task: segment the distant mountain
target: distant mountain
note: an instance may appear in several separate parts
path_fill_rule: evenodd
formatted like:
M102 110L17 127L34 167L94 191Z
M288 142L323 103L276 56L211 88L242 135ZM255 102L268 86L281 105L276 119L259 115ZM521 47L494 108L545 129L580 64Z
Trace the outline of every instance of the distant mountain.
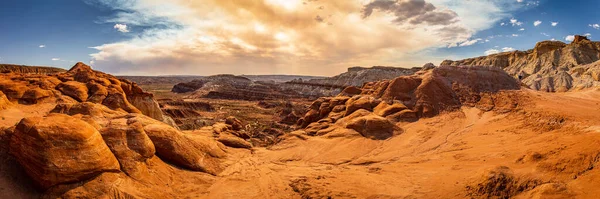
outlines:
M534 49L526 51L513 51L457 61L446 60L439 65L460 66L494 66L503 68L509 74L519 79L531 89L550 92L561 92L582 89L600 85L600 62L600 42L594 42L583 36L575 36L575 40L569 45L559 41L545 41L537 43Z
M391 67L379 66L375 66L370 68L360 67L353 67L349 68L347 72L341 74L333 77L318 79L313 79L308 81L309 83L326 85L339 86L355 86L359 87L368 82L372 82L384 80L389 80L401 76L412 75L423 68L409 68L411 69L403 68ZM431 63L426 66L431 67L432 65Z
M301 79L305 80L316 79L324 78L326 77L316 76L312 76L292 75L242 75L240 76L245 77L253 81L262 81L267 82L272 81L278 83L282 83L291 81L297 79Z

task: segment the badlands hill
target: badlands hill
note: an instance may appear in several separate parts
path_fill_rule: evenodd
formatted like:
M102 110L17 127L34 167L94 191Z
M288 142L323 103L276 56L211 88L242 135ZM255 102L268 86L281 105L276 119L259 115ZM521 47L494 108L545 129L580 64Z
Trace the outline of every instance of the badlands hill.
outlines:
M501 69L487 66L443 66L409 75L347 88L339 96L318 98L298 122L297 130L283 132L278 141L265 147L254 146L245 132L247 122L230 117L219 123L193 130L181 131L161 112L153 95L144 91L135 83L93 70L82 63L67 72L55 74L0 74L0 198L543 198L594 198L599 194L600 126L596 112L600 110L600 89L561 93L546 93L519 87L520 83Z
M420 68L411 68L411 69L392 67L379 66L375 66L370 68L360 67L354 67L348 68L348 71L337 76L319 79L312 79L307 82L317 84L329 85L342 86L362 86L364 83L369 82L378 81L386 79L393 79L399 76L411 75L422 69ZM428 64L423 68L427 69L433 66L432 64Z
M36 66L26 66L22 65L6 64L0 64L0 73L26 73L45 74L58 73L65 72L66 70L59 68L48 67Z
M585 89L599 85L600 77L600 68L598 67L600 58L600 42L594 42L583 36L575 36L575 40L569 44L558 41L544 41L537 44L534 49L526 51L520 51L508 52L457 61L446 60L439 65L456 66L464 65L475 66L494 66L503 68L506 72L515 77L522 76L522 82L526 84L531 89L550 92L560 92Z
M279 99L308 98L317 98L323 96L329 96L338 94L344 87L342 86L331 86L315 84L306 84L301 81L300 82L292 81L288 82L262 81L255 81L244 76L226 75L213 75L215 76L202 77L189 82L185 82L177 84L172 88L172 92L177 93L188 93L187 99L200 98L227 99L242 100L256 100Z

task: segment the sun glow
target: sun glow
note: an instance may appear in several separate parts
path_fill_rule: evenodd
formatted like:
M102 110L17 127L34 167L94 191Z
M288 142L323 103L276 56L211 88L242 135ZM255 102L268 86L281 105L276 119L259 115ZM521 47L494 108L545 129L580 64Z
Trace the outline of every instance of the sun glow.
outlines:
M282 7L288 10L293 10L295 9L302 4L301 0L266 0L267 3L277 6Z

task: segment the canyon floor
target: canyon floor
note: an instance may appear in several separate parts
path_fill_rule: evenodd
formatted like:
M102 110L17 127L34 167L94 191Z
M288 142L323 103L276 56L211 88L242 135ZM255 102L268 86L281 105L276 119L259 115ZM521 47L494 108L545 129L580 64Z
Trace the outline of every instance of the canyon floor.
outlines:
M600 158L600 118L596 116L600 108L600 89L592 89L583 91L564 93L547 93L528 90L515 91L520 101L518 108L507 112L485 112L475 108L464 107L458 111L444 113L438 116L411 123L397 123L404 131L386 140L372 140L353 133L335 133L320 137L312 137L292 132L284 136L284 140L270 147L256 147L250 150L242 149L229 149L229 155L225 161L226 169L216 176L185 170L165 163L156 157L150 159L149 169L151 181L159 184L147 184L133 180L123 180L118 183L121 188L139 192L163 193L165 197L184 198L477 198L481 197L552 198L593 198L599 194L600 172L596 167ZM0 171L1 198L20 198L37 197L41 194L32 187L21 169L14 165ZM47 114L54 106L46 104L30 105L21 105L0 111L2 127L13 125L23 117ZM118 174L102 174L102 178L112 179ZM2 150L2 159L6 161L6 150ZM159 186L162 190L151 190Z

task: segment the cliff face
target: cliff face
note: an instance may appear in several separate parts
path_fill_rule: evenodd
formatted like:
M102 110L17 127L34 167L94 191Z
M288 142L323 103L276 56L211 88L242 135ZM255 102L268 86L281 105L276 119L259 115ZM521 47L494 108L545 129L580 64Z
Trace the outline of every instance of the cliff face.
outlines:
M0 73L20 73L41 74L48 74L65 72L66 70L59 68L48 67L34 66L13 65L9 64L0 64Z
M521 77L523 83L530 87L531 89L550 92L562 92L587 88L597 84L592 76L593 72L588 72L595 64L591 64L600 60L600 42L593 42L582 36L576 36L576 38L570 45L559 41L544 41L537 44L534 49L526 51L520 51L508 52L457 61L446 60L439 65L460 66L490 66L501 67L508 73L516 78Z
M370 68L357 67L353 67L349 68L347 72L333 77L321 79L313 79L309 81L310 83L327 85L338 86L355 86L359 87L368 82L378 81L386 79L393 79L399 76L411 75L422 69L420 68L411 68L411 69L391 67L375 66Z

